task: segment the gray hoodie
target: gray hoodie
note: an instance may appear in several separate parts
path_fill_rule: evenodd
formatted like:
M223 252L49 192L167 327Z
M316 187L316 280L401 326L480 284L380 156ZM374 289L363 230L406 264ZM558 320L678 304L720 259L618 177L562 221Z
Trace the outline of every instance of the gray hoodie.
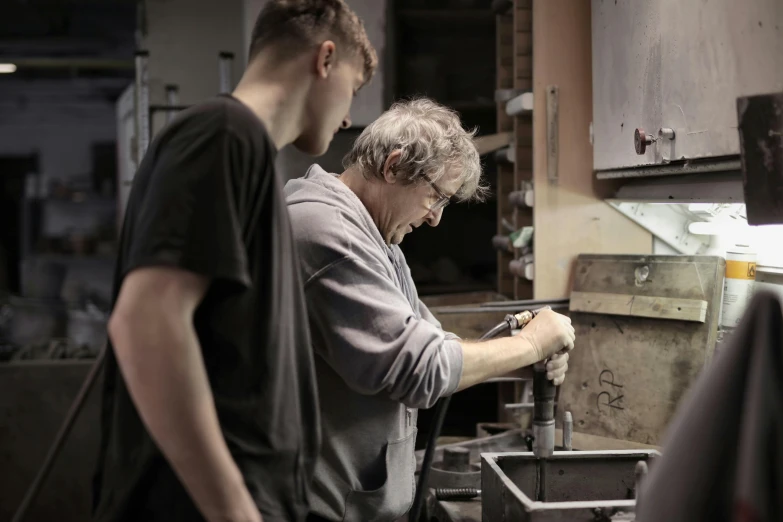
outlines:
M419 298L400 247L387 245L359 198L334 175L313 164L304 178L292 180L285 187L289 213L302 271L316 362L322 422L322 452L317 464L311 497L313 512L329 520L353 522L394 521L410 509L415 488L415 447L417 408L429 408L441 397L455 392L462 373L462 349L455 335L447 334Z

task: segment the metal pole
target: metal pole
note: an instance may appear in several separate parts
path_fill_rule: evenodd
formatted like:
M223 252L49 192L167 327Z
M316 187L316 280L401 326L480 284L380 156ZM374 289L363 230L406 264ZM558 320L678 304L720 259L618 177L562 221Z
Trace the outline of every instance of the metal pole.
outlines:
M166 96L166 102L169 107L172 108L179 105L179 89L177 85L173 84L168 84L165 86ZM166 124L170 123L174 118L176 116L176 112L173 110L167 110L166 113Z
M150 136L149 107L149 74L148 67L149 53L146 51L138 51L135 55L135 124L136 146L136 166L139 167L148 147Z
M226 94L232 92L232 67L234 58L234 54L229 52L219 52L219 92L222 94Z

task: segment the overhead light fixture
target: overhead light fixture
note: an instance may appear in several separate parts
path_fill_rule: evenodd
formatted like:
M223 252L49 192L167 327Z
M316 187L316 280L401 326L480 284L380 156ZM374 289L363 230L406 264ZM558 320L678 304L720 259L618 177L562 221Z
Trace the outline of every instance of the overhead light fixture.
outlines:
M0 63L0 74L8 74L16 72L17 68L18 67L14 64L10 63Z

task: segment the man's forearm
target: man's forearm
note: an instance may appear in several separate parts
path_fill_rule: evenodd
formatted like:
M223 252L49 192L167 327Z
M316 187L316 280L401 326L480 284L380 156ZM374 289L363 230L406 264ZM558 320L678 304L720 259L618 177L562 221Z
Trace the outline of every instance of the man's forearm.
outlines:
M539 358L535 349L527 340L516 336L481 342L461 342L463 359L462 373L457 392L491 378L506 374L535 363Z
M207 520L254 520L238 513L255 509L240 472L231 456L221 432L197 337L191 323L184 318L148 310L138 312L135 317L113 318L110 331L119 365L134 403L151 435Z

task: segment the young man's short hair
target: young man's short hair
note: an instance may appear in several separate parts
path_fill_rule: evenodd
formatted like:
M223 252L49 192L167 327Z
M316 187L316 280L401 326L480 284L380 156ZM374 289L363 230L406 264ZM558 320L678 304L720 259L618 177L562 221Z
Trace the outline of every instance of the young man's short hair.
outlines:
M377 55L367 36L362 20L354 13L344 0L269 0L262 9L254 25L249 52L249 62L263 50L273 48L282 59L286 59L328 39L332 39L338 44L338 53L342 50L339 46L343 45L346 50L363 59L365 81L369 81L377 65Z

